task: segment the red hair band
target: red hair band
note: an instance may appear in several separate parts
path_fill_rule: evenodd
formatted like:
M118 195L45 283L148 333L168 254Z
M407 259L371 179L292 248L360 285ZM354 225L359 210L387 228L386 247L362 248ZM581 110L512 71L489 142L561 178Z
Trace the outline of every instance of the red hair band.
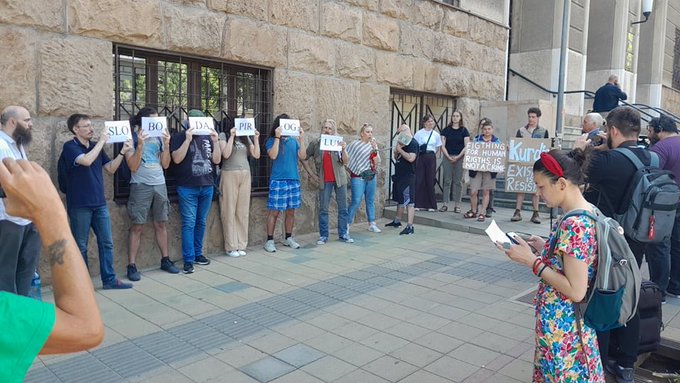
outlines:
M558 163L556 159L547 152L542 152L540 156L541 161L545 168L552 174L558 177L563 177L563 170L559 163Z

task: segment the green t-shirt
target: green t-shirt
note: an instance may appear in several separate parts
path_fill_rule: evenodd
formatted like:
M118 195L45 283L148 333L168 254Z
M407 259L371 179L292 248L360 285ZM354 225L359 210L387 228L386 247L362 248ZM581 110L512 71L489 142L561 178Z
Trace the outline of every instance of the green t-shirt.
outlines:
M55 322L55 309L53 305L25 297L5 292L0 292L0 382L10 383L23 382L25 375L36 357L42 349L52 330Z

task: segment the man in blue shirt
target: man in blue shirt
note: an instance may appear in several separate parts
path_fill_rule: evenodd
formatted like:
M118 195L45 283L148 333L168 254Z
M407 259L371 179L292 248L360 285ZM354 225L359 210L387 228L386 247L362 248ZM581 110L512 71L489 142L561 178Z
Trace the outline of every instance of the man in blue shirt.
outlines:
M109 136L103 131L98 142L92 141L94 131L89 116L82 114L72 114L67 121L67 127L74 135L73 139L64 143L63 154L68 165L66 201L71 230L84 260L87 266L88 262L87 250L90 227L94 231L97 241L100 265L100 275L104 289L123 289L132 288L131 284L123 282L117 278L113 266L113 252L112 233L109 213L104 192L103 174L102 169L106 170L108 174L114 174L125 157L125 153L132 148L132 141L125 142L123 147L112 161L103 150Z
M593 110L595 112L601 113L606 118L607 113L618 106L619 100L626 100L628 95L620 89L617 75L610 75L607 83L599 88L596 92L594 97Z

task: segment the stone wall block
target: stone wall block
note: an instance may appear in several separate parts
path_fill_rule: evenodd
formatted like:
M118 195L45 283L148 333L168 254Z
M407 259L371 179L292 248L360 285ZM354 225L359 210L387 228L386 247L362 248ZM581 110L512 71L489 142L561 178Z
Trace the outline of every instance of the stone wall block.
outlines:
M177 7L166 7L163 12L164 27L167 49L180 52L211 56L216 56L220 54L219 50L222 45L222 37L225 23L225 19L224 15L201 8Z
M413 62L412 58L392 53L376 52L376 75L379 82L383 82L391 85L408 88L412 87L413 83Z
M486 20L474 17L471 17L468 22L469 26L469 35L471 40L477 43L488 46L495 46L494 40L496 37L496 28L500 28L500 27Z
M36 109L36 91L35 82L37 77L36 44L37 35L22 28L7 26L0 26L0 51L12 53L0 55L0 78L4 79L0 93L0 108L10 105L22 105L34 114Z
M331 118L336 121L339 132L349 132L360 124L358 118L360 94L359 81L344 80L325 77L316 77L315 83L316 113L317 120L319 122L326 118Z
M404 55L408 55L420 58L432 59L434 54L434 33L432 30L419 27L406 23L401 23L401 27L399 52Z
M481 106L480 105L480 101L477 99L466 97L461 97L457 99L456 107L461 112L466 126L470 132L471 135L476 135L476 131L479 121L483 116L480 115Z
M279 67L286 66L287 62L286 51L288 50L286 29L281 27L266 24L247 19L239 18L233 18L228 20L226 27L223 55L225 59L266 66L275 67Z
M319 74L325 74L329 75L334 73L336 64L335 43L331 40L326 38L308 34L303 32L295 32L291 31L289 37L290 45L288 51L288 65L289 69L309 72Z
M455 66L464 65L467 58L462 55L462 47L466 42L462 39L458 38L445 33L436 33L433 54L433 61L440 62Z
M462 65L463 66L470 69L474 71L482 71L484 66L484 62L486 59L484 56L485 51L483 46L469 41L461 40L462 44L461 49L461 54L464 59Z
M76 34L90 36L112 41L160 47L163 30L161 26L161 2L152 0L142 0L131 2L121 5L120 1L112 0L69 0L68 17L69 31ZM164 7L172 9L174 7Z
M32 115L33 124L32 133L32 140L30 144L25 147L28 160L35 161L43 167L49 173L51 173L52 163L54 162L54 168L56 171L56 160L61 152L62 146L57 147L55 141L59 118L48 118L36 117ZM53 178L56 182L56 177Z
M423 89L425 92L442 93L442 86L440 81L441 65L435 64L431 64L426 67L424 72Z
M113 82L111 71L113 66L112 59L112 46L110 42L85 38L73 37L49 39L44 41L40 47L39 102L39 114L43 116L67 116L76 112L86 113L94 117L110 118L113 112Z
M418 0L380 0L380 9L382 13L393 18L401 20L406 20L408 19L411 8Z
M443 21L444 15L444 10L442 6L432 1L418 1L410 8L408 18L411 22L434 30L439 30Z
M63 32L64 28L64 3L60 1L30 0L0 0L0 8L3 12L0 12L0 24L10 24L24 26L29 26L36 29L57 32Z
M453 10L447 9L445 13L443 23L442 30L447 33L457 37L467 38L469 33L468 29L469 27L469 19L474 18L468 14L464 12Z
M322 34L333 38L337 38L357 43L361 42L362 36L362 13L359 9L346 6L333 2L325 2L321 8L321 22L320 29Z
M373 11L378 11L379 9L379 0L344 0L348 3L368 10Z
M440 85L439 92L445 94L453 96L460 96L464 95L469 96L470 84L472 80L472 72L464 68L447 66L440 66L440 76L439 81Z
M390 90L389 86L375 83L362 82L360 85L360 105L359 120L356 129L350 133L358 136L361 124L366 123L371 123L374 127L374 134L379 143L389 145L390 113L390 107L389 103L390 95Z
M268 0L207 0L207 4L208 8L218 11L227 12L225 13L243 16L263 21L268 21Z
M272 23L289 27L315 32L319 32L319 0L273 0L270 5L270 17L269 19Z
M336 51L336 63L337 73L343 77L365 81L373 78L375 71L375 54L373 49L355 44L347 43L338 43Z
M283 113L289 114L292 118L299 119L304 130L307 131L316 123L316 118L314 114L314 106L316 103L315 76L310 74L278 69L274 71L274 116Z
M503 73L505 64L505 58L504 51L500 51L495 48L484 47L482 50L483 54L482 67L483 71L490 74L499 75Z
M370 12L365 12L363 18L363 44L384 50L395 51L399 48L399 23L392 19Z

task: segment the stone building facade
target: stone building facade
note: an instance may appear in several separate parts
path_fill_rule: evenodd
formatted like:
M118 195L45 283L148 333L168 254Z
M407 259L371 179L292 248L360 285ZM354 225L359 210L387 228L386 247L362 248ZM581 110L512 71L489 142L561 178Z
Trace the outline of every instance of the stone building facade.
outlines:
M386 198L391 130L400 122L393 117L393 99L398 92L416 97L434 96L444 104L430 106L442 123L454 108L461 109L468 122L479 118L480 101L504 99L508 2L409 0L80 0L49 1L37 0L6 0L0 10L0 72L2 76L1 106L16 104L27 107L34 118L34 141L28 149L28 156L50 170L56 182L56 163L63 143L71 137L65 126L66 116L76 112L90 114L98 127L106 120L128 117L120 114L116 49L123 48L175 57L184 56L213 63L235 64L267 71L271 87L269 116L285 112L300 119L309 139L319 134L321 120L332 118L339 122L339 132L351 141L364 121L372 123L384 154L377 203L379 213ZM129 226L125 205L113 202L114 181L108 176L106 188L112 218L116 269L122 271L127 261L127 233ZM317 192L303 174L303 205L297 215L296 233L317 231ZM265 238L266 197L254 194L251 205L250 244L262 243ZM206 244L208 254L222 251L223 242L216 202L212 205ZM157 264L159 256L153 240L152 227L146 227L138 262L141 267ZM172 203L169 227L172 259L180 259L178 208ZM90 239L91 271L98 270L95 238ZM43 262L40 269L49 283L49 270Z

